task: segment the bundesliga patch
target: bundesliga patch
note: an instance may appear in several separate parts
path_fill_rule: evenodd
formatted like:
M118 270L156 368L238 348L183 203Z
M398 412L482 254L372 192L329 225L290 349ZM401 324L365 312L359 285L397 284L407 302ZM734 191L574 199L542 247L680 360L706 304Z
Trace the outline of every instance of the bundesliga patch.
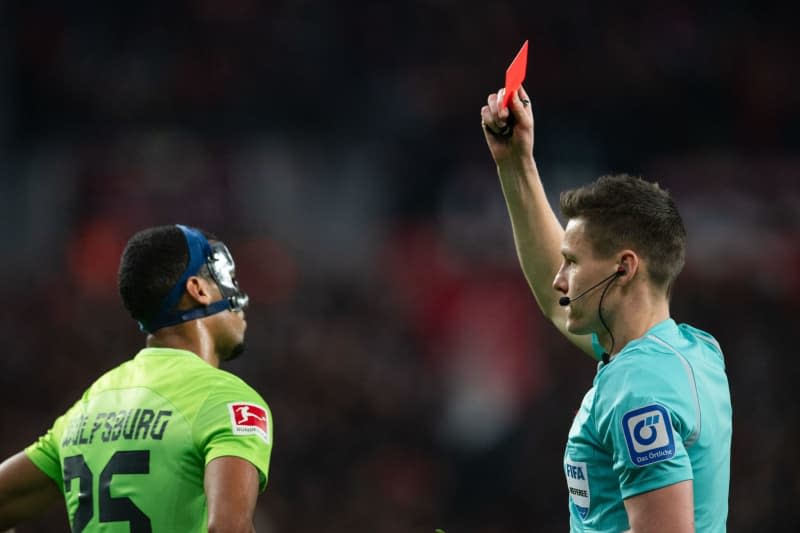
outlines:
M643 466L670 459L675 455L676 451L671 419L667 410L659 404L653 404L627 412L623 417L622 426L630 458L634 465Z
M231 420L233 434L238 435L256 435L262 438L265 442L270 443L269 423L268 416L266 409L255 404L242 402L228 403Z
M581 518L585 520L589 512L590 506L590 496L588 474L587 464L584 462L576 462L567 458L564 463L568 489L571 501Z

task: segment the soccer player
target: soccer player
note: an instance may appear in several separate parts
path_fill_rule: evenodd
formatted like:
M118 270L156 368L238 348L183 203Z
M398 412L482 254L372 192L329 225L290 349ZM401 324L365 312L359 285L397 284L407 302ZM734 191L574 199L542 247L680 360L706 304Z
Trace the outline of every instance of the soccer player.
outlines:
M599 361L592 388L586 394L570 429L564 457L564 471L568 488L571 531L616 532L725 532L727 519L732 413L723 355L716 340L706 332L671 320L669 306L671 288L684 263L686 235L682 220L670 195L656 184L625 175L602 177L593 183L561 194L560 207L567 222L563 229L547 200L533 155L533 113L524 88L511 97L509 107L500 109L503 90L491 95L481 111L484 134L496 166L510 215L520 264L541 310L569 340Z
M118 280L123 304L147 335L146 347L133 358L100 377L40 440L0 464L0 531L38 515L46 507L63 497L73 533L107 530L110 526L133 532L253 532L252 518L258 493L266 487L272 443L272 417L262 397L239 378L218 368L221 363L242 353L246 324L243 311L249 301L236 280L234 262L225 244L197 229L179 225L156 227L139 232L130 239L121 258Z

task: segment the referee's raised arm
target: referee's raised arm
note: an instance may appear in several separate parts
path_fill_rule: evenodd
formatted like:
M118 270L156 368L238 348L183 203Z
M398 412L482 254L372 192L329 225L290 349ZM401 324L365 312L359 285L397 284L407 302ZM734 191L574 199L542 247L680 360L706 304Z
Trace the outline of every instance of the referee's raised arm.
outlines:
M546 197L533 155L534 133L534 120L530 100L523 87L516 94L512 95L507 108L499 109L504 89L490 95L485 106L481 110L482 127L490 151L494 159L511 220L516 248L523 272L541 310L568 339L589 355L594 357L590 336L573 334L567 331L565 310L557 303L561 295L553 288L553 282L562 261L561 248L564 231Z

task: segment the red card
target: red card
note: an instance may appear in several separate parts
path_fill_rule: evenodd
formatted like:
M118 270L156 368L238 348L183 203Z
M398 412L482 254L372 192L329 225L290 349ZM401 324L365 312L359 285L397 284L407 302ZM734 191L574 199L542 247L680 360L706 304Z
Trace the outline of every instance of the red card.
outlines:
M525 76L526 72L528 49L528 40L526 40L506 71L505 82L505 90L504 97L501 104L501 109L507 107L509 101L514 93L520 88Z

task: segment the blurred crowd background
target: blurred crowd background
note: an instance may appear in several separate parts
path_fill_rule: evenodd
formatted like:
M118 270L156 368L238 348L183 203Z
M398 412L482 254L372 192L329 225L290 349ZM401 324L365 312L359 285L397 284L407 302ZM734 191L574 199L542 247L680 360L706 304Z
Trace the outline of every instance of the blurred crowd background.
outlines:
M2 232L0 335L4 350L0 375L2 455L8 456L35 439L101 373L135 354L145 341L118 301L115 276L120 252L130 234L147 226L180 222L207 228L229 244L237 260L241 284L251 294L247 356L227 366L261 392L274 411L275 441L269 487L258 503L257 530L275 532L477 533L567 530L567 494L561 464L566 431L596 368L541 318L519 270L501 192L479 125L481 104L502 85L505 68L525 39L531 39L526 87L535 105L537 162L550 195L613 171L641 174L671 189L682 211L690 237L689 261L674 291L673 316L714 333L725 349L735 412L729 531L798 531L800 491L800 405L794 390L800 378L800 358L790 336L800 316L800 91L795 18L778 3L658 1L651 2L389 1L216 0L12 1L0 2L0 189ZM65 514L59 507L18 532L68 531Z

